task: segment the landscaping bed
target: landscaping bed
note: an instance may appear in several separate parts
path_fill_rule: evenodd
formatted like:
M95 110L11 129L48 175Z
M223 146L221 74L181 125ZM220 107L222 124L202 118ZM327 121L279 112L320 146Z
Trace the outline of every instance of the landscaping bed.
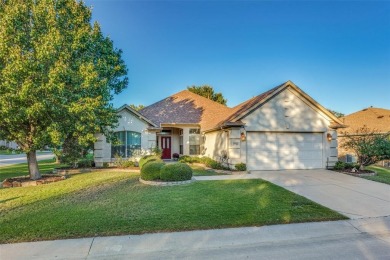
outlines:
M66 177L65 176L53 175L42 175L41 179L35 180L31 180L29 176L25 176L19 177L9 178L5 179L2 183L2 187L4 188L21 187L25 187L34 186L51 183L60 181L65 179Z
M377 175L375 171L367 170L358 170L354 171L351 169L345 169L347 170L337 171L339 172L350 175L355 176L361 177L366 176L373 176Z

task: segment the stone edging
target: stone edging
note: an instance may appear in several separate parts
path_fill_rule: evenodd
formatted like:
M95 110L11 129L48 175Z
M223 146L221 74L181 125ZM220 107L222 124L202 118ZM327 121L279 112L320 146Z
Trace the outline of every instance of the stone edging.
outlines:
M360 177L375 176L378 174L374 171L373 173L356 173L358 174L354 173L346 172L340 172L342 173L353 176Z
M139 181L144 184L148 185L157 186L169 186L182 185L191 183L195 181L195 180L193 177L191 180L183 181L173 181L169 182L157 181L149 181L143 180L140 178L139 177Z

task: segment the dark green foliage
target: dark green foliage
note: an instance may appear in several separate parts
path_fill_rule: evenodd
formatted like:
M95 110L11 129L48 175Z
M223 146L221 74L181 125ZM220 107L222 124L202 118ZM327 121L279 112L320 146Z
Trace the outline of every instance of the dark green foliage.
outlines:
M132 167L134 166L134 162L129 160L126 158L122 158L122 157L118 155L114 155L115 159L114 165L119 168L125 168Z
M214 88L208 85L204 85L202 86L193 86L187 87L188 90L194 93L209 99L226 106L227 101L222 94L223 93L215 93Z
M192 164L193 163L201 163L205 165L210 168L215 169L219 169L226 170L230 168L226 167L225 167L220 163L210 158L205 156L203 157L193 157L185 155L179 158L179 162L188 163Z
M343 140L340 146L348 150L352 150L357 157L358 158L358 162L361 167L370 165L382 160L390 159L390 132L386 133L382 133L379 131L374 129L374 130L364 126L351 133L347 132L344 133Z
M89 159L82 159L78 161L77 164L77 168L89 168L94 166L94 161Z
M239 163L235 165L235 169L239 171L246 171L247 167L246 169L246 164L244 163Z
M69 0L53 1L37 1L33 0L15 1L0 1L0 138L16 142L29 158L29 171L31 179L40 179L40 174L36 162L36 151L46 146L57 147L67 138L75 138L80 145L84 145L96 141L95 133L103 133L109 140L113 136L112 130L118 124L118 116L116 110L111 103L114 95L119 93L128 85L127 70L122 57L122 51L115 48L111 39L103 35L99 25L96 21L92 22L91 9L82 1ZM74 164L78 162L73 158L69 160Z
M345 169L345 163L341 161L337 161L339 162L336 162L334 167L332 168L335 170L341 170Z
M184 155L180 157L178 161L180 162L187 163L193 163L197 160L201 158L196 157L192 157L187 155Z
M164 181L180 181L191 180L192 176L192 170L187 164L183 163L177 163L173 164L169 164L162 167L160 171L160 179Z
M133 104L130 104L130 107L135 110L138 111L143 109L144 107L145 109L145 106L141 104L137 105Z
M146 163L154 161L161 162L162 162L161 158L155 155L148 155L143 157L142 157L139 162L139 167L142 168L143 168L143 167Z
M332 114L338 118L346 116L345 115L345 114L334 110L328 109L328 111L332 113Z
M359 169L359 165L355 163L345 163L344 168L345 169L351 169L356 168L354 169Z
M141 175L140 173L141 179L148 181L157 180L161 179L160 178L160 169L166 164L163 162L159 162L154 161L144 164L144 165L141 169Z

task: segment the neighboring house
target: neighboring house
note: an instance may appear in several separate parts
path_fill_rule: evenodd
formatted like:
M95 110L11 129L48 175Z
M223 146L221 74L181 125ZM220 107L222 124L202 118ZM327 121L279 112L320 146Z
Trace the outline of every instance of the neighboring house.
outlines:
M342 145L344 139L345 133L351 134L356 133L356 131L363 127L366 127L379 133L386 133L390 132L390 110L386 109L370 107L362 110L340 118L341 122L346 125L346 128L338 130L339 142L339 148L338 146L339 154L339 160L345 162L356 162L357 159L354 153L343 148Z
M118 126L115 130L123 145L115 146L105 142L104 136L99 135L98 141L95 145L95 160L97 166L102 166L103 162L109 162L116 152L120 151L123 156L130 156L140 149L147 150L157 146L163 150L162 159L171 159L174 152L181 155L206 156L219 160L226 155L230 164L247 163L247 170L314 169L332 167L337 160L337 128L343 127L342 123L332 114L300 89L290 80L258 96L252 98L232 108L227 107L186 90L182 91L144 108L137 112L127 106L121 107L117 112L122 116Z
M15 142L4 140L0 140L0 147L2 146L13 149L17 149L18 147L18 146Z

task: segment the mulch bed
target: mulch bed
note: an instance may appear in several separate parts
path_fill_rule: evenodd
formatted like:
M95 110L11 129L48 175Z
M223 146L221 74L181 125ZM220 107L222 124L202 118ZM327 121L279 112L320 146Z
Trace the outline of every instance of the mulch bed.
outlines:
M63 176L43 175L41 179L35 180L31 180L29 176L25 176L19 177L9 178L5 179L2 183L2 187L6 188L19 187L23 187L34 186L51 183L60 181L66 179L66 178L67 177Z
M368 170L357 170L354 172L353 173L352 169L346 169L342 170L338 170L337 172L339 172L350 175L359 177L362 176L374 176L378 174L374 171Z

